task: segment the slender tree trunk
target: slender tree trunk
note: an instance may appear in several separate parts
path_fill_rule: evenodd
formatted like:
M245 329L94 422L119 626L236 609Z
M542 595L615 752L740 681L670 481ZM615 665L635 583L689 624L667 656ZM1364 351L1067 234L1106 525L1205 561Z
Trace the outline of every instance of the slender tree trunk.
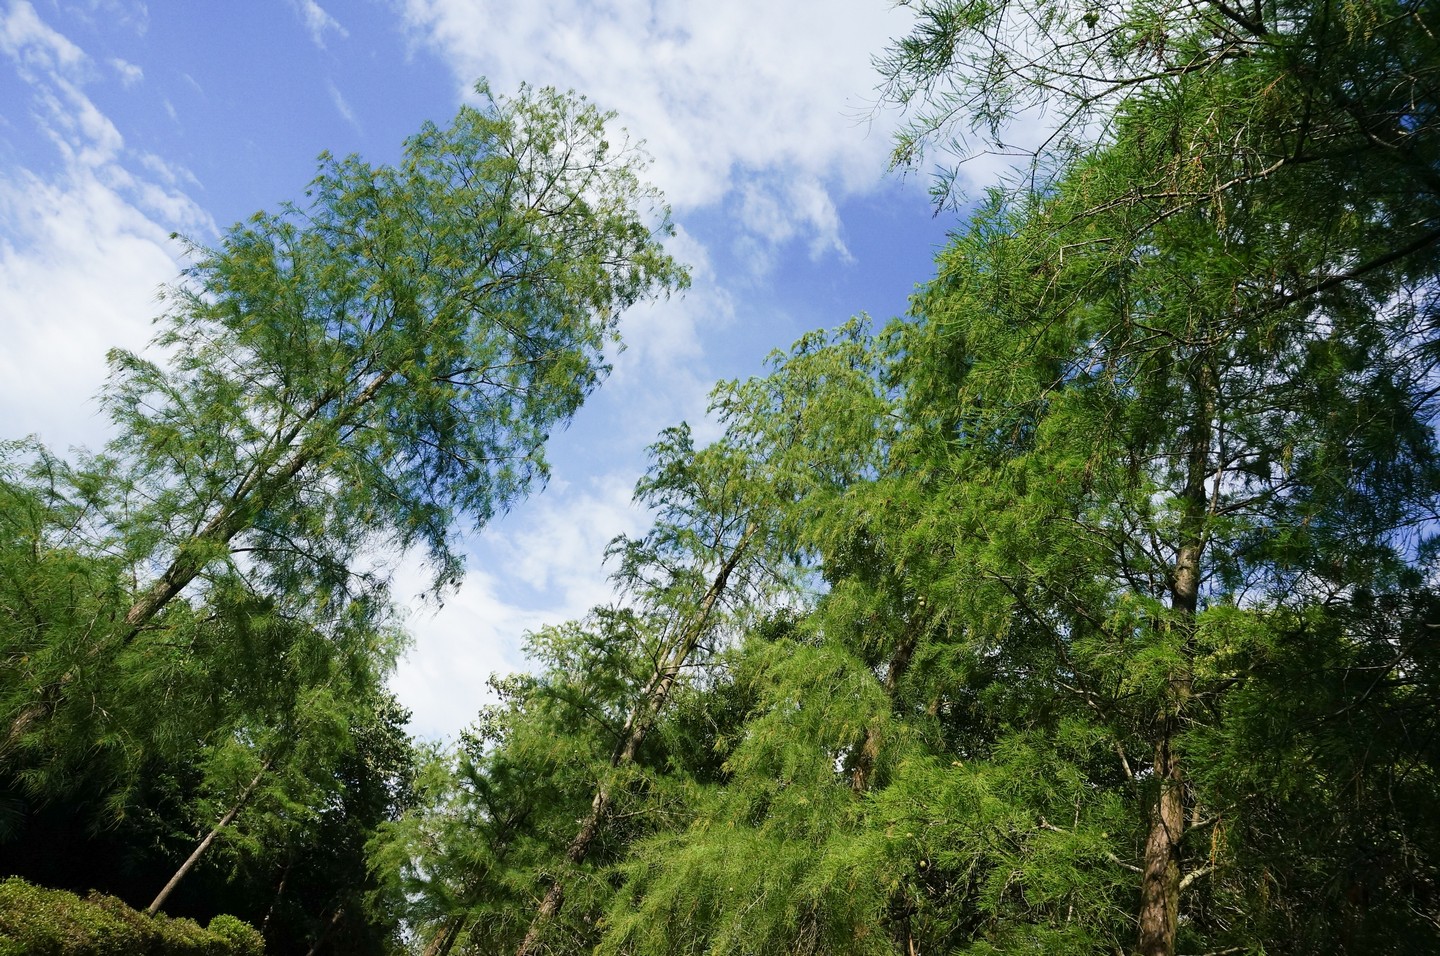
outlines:
M899 683L908 669L918 641L918 633L924 623L919 619L923 611L923 604L916 612L916 619L909 623L892 655L883 684L883 688L887 699L893 706ZM881 745L879 728L872 726L867 727L852 772L852 790L861 794L869 788Z
M271 766L272 758L267 758L253 779L246 787L235 803L220 819L181 866L148 907L146 912L152 915L158 912L165 900L194 866L223 830L232 822L249 800Z
M1197 410L1189 431L1179 542L1170 586L1172 626L1181 632L1183 661L1168 680L1168 697L1163 712L1157 715L1153 748L1153 773L1158 790L1150 810L1149 829L1144 849L1139 917L1138 951L1141 956L1174 956L1178 929L1181 888L1181 843L1186 830L1184 767L1175 746L1192 689L1191 661L1195 618L1198 611L1203 559L1211 501L1204 486L1209 473L1216 387L1202 361L1191 386Z
M1151 819L1145 847L1139 920L1139 951L1142 956L1173 956L1178 926L1180 895L1180 843L1185 831L1184 804L1184 781L1181 763L1173 748L1176 722L1168 719L1154 748L1154 771L1159 790L1155 804L1151 807Z
M266 934L270 922L281 899L293 865L293 856L287 860L275 894L263 920L260 929L262 937Z
M458 939L467 921L463 915L456 915L449 920L442 931L434 936L423 951L422 956L447 956Z
M308 951L306 956L316 956L334 929L340 922L344 912L344 904L337 907Z
M698 606L697 614L687 627L667 660L655 672L629 714L610 761L611 767L620 767L632 762L665 704L683 666L705 633L714 610L727 585L730 576L748 548L757 530L756 525L751 522L721 566ZM612 804L610 783L603 779L596 789L590 810L567 849L566 859L576 866L584 861L596 836L602 830ZM562 909L565 893L563 880L557 876L539 905L516 956L533 956L539 949L541 936L547 924Z
M1181 729L1181 720L1191 692L1187 634L1187 652L1183 671L1170 677L1168 711L1159 718L1153 750L1153 771L1158 790L1151 812L1142 870L1141 906L1139 916L1139 953L1143 956L1174 956L1178 926L1181 880L1180 844L1186 829L1184 772L1174 743ZM1191 630L1198 604L1199 562L1204 544L1196 540L1183 547L1177 560L1172 600L1173 607L1183 619L1176 624Z

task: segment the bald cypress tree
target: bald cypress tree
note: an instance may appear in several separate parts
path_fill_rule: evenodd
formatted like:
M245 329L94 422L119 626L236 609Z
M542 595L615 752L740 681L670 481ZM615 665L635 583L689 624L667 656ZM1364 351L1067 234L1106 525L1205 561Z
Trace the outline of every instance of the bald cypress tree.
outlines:
M685 273L660 247L669 222L655 192L642 182L644 156L606 132L608 117L576 95L528 89L509 100L482 88L483 106L463 108L450 127L425 126L394 167L324 156L306 201L231 227L216 249L191 248L192 265L165 297L167 305L151 356L114 351L103 401L118 433L104 455L58 472L51 500L86 515L79 550L119 557L130 579L130 594L85 625L75 655L40 668L11 669L4 687L7 752L22 747L71 702L107 694L96 683L153 638L164 643L164 613L181 597L238 580L318 628L346 628L349 617L385 614L385 576L363 566L361 555L376 548L423 551L442 590L462 573L454 536L509 507L546 476L543 445L550 428L566 422L605 374L619 314L632 303L683 285Z

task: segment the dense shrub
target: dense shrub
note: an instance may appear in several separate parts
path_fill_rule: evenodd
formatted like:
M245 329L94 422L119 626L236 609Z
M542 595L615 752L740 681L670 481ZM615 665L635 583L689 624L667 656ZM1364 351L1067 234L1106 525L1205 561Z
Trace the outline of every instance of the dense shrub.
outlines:
M114 897L93 893L83 899L71 893L37 887L13 877L0 883L0 956L200 956L264 956L263 940L255 929L230 915L216 916L205 929L190 920L148 915L133 909Z

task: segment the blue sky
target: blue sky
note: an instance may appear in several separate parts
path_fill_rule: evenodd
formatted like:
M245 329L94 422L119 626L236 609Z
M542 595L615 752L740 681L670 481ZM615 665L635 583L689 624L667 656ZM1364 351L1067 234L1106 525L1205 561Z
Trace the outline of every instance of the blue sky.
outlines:
M908 15L885 0L567 1L563 0L263 0L241 3L141 0L0 0L0 404L1 438L35 433L55 450L102 444L107 434L94 404L108 347L140 348L149 336L157 289L183 268L172 231L211 244L225 225L303 194L321 150L390 162L423 120L447 121L482 74L502 93L525 81L577 89L607 109L653 153L652 177L673 207L678 231L671 250L694 268L694 287L683 297L633 310L621 323L627 345L610 379L553 445L550 487L472 539L468 581L441 609L417 604L408 622L416 644L393 682L425 736L453 735L483 702L487 674L521 667L520 641L525 630L576 616L608 596L600 554L615 533L642 531L646 518L628 505L646 445L663 426L689 419L704 436L705 396L714 380L760 372L766 353L864 310L880 322L901 312L956 220L932 215L923 181L897 179L885 170L894 115L873 109L876 81L869 59L908 27ZM406 559L396 575L402 598L414 591L422 577ZM974 166L977 182L995 171Z

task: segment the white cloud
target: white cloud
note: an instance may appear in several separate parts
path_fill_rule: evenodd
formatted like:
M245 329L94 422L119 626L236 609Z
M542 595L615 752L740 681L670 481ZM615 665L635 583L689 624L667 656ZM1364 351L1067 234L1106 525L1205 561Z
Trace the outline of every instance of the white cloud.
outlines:
M483 571L470 571L458 593L451 595L440 610L414 602L405 626L416 638L415 649L400 662L389 686L412 712L411 732L430 738L450 737L472 721L488 698L486 681L493 673L509 673L522 668L518 637L547 623L546 615L505 602L499 595L503 586L496 577ZM412 592L425 586L423 572L408 560L395 581L397 595L404 595L407 584Z
M157 286L175 276L179 269L165 231L88 170L76 169L58 182L45 182L27 173L0 177L0 221L6 241L0 242L0 316L4 317L6 348L0 351L0 403L8 429L35 433L59 451L78 443L93 446L103 443L107 430L91 399L105 378L105 353L111 347L139 348L149 336Z
M639 304L621 316L621 332L628 346L616 362L616 376L623 376L637 366L649 369L672 368L697 359L702 351L699 333L700 326L714 327L733 319L733 309L725 292L719 287L706 248L682 227L676 227L676 234L666 240L666 249L673 257L691 267L692 288L667 300Z
M458 592L448 597L440 609L409 599L411 613L406 625L415 639L415 647L398 668L390 686L414 714L411 730L427 737L449 736L470 722L489 697L485 683L490 675L524 669L520 639L529 632L578 617L613 597L602 562L605 545L621 532L634 534L643 529L646 517L629 503L634 476L612 475L573 485L558 481L518 512L491 525L482 535L482 549L492 557L488 565L500 571L472 568ZM404 560L394 582L397 598L410 599L426 587L426 574L416 558Z
M112 161L123 145L121 133L84 93L81 87L93 74L91 61L78 46L40 20L33 6L21 0L12 5L0 24L0 52L12 61L20 77L31 86L35 120L67 161L93 167Z
M197 187L201 185L199 180L188 168L168 161L152 153L144 153L139 156L140 165L168 185L178 187L181 183Z
M143 80L143 70L138 66L118 57L114 57L109 60L109 64L119 77L123 86L128 89L133 87Z
M678 211L708 207L758 182L770 193L770 203L743 203L739 209L749 230L768 244L778 235L807 238L813 248L845 255L833 212L837 199L878 185L887 164L891 116L879 115L866 127L876 83L870 60L888 38L907 28L910 14L874 0L814 0L780 3L769 0L694 3L689 0L550 0L521 4L485 0L406 0L405 10L412 27L441 50L464 85L486 72L497 89L510 89L522 80L578 89L620 114L620 121L645 140L656 159L654 177Z
M511 581L523 584L536 592L547 592L559 598L557 608L570 618L609 598L610 590L598 572L606 545L619 533L634 533L641 529L642 517L630 504L634 476L609 475L591 480L583 488L554 481L544 493L528 502L513 533L503 518L488 535Z
M327 86L333 103L337 111L346 122L356 129L360 129L359 123L353 110L333 81L327 81Z
M66 12L95 28L122 26L142 36L149 30L149 13L147 5L139 0L84 0L78 4L68 4L65 8Z
M348 31L315 0L291 0L293 6L300 15L315 45L324 50L326 46L325 39L327 33L333 32L342 39L348 37Z
M33 6L24 0L16 0L0 22L0 51L15 60L24 69L39 70L62 75L75 76L87 69L88 59L79 47L41 21Z
M807 236L810 255L815 262L832 253L842 262L849 263L855 261L843 239L843 225L831 194L817 178L801 175L778 181L772 177L756 176L739 187L739 211L750 230L735 237L736 254L748 264L753 276L769 275L782 248L793 239L803 235Z
M0 20L0 55L9 60L31 94L31 118L55 147L62 162L57 173L44 177L23 169L0 172L0 316L4 317L7 349L0 356L0 405L12 428L39 432L43 441L59 448L103 442L106 430L90 400L104 380L106 351L113 347L139 348L149 337L157 287L175 278L180 268L169 233L177 229L198 232L214 229L209 216L177 187L177 173L155 176L156 158L142 156L132 171L121 131L86 95L82 86L96 75L91 61L77 45L41 21L32 5L17 1Z

